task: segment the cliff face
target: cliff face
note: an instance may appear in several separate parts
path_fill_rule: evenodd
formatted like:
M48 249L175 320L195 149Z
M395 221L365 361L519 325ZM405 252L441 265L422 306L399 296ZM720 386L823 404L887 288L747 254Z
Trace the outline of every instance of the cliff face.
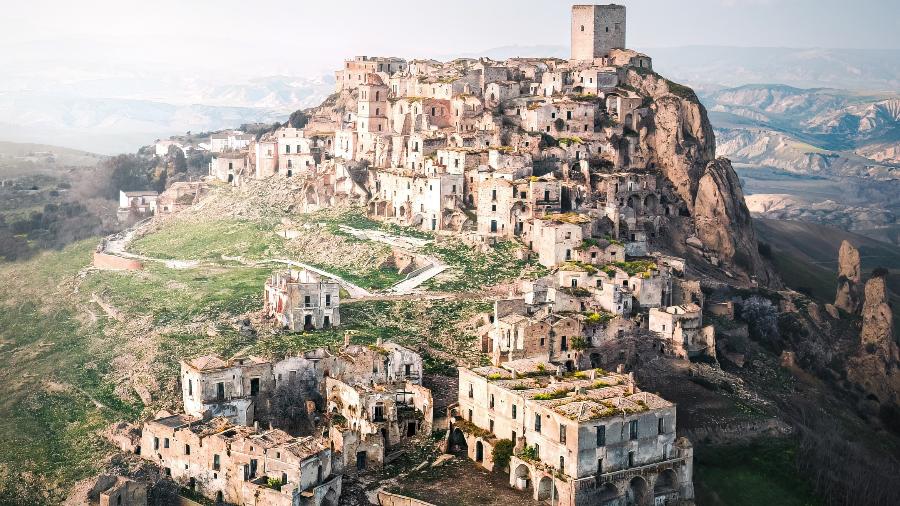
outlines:
M765 286L779 288L781 284L771 267L758 253L756 235L737 175L727 158L715 159L715 137L705 109L692 90L666 80L655 74L640 74L632 70L628 74L628 84L652 99L650 113L641 123L642 150L648 162L660 168L682 198L695 222L696 234L706 250L724 264L736 267Z

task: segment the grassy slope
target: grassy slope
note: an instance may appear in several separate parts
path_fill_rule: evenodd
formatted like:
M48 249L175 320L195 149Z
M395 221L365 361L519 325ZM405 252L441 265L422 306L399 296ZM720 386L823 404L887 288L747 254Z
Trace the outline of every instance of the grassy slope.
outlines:
M769 441L749 445L698 449L695 455L695 490L698 504L710 506L745 506L766 505L803 506L820 504L808 485L797 473L794 467L795 451L789 442Z
M158 257L207 260L197 268L171 269L152 261L138 272L85 271L98 238L83 241L24 262L0 264L0 376L6 383L5 395L0 398L0 504L29 490L38 495L43 487L51 491L43 496L27 497L26 503L57 502L75 481L96 474L113 449L96 433L115 421L144 419L161 407L177 407L178 392L177 381L178 359L186 356L213 352L227 355L248 347L251 352L278 355L315 347L340 345L345 330L355 331L354 342L373 343L379 336L428 350L430 369L447 373L447 359L459 357L477 363L480 357L472 355L474 337L457 324L490 307L477 300L372 301L346 304L342 307L343 328L317 332L274 335L263 329L257 338L242 336L233 325L234 317L261 309L262 284L275 266L254 267L221 260L221 255L258 258L285 253L287 246L264 223L221 220L213 223L173 222L134 244L139 252ZM136 393L130 375L147 374L154 405L144 407ZM16 489L7 486L23 476L3 469L34 472L44 484ZM111 317L91 298L95 296L106 302L118 318Z

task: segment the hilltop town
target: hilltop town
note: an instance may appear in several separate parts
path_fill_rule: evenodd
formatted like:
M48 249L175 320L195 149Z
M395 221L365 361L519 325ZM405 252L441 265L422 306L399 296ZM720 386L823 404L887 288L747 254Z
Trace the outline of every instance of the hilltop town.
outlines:
M134 226L99 243L80 286L110 319L148 335L165 326L178 344L161 348L166 366L154 366L133 349L134 372L125 375L145 411L104 429L124 464L71 497L103 505L145 505L159 500L167 486L200 502L243 505L431 504L426 496L412 497L416 473L434 476L454 458L494 477L481 484L502 503L571 505L695 504L695 439L729 438L728 430L697 429L704 412L749 433L789 432L785 420L764 413L778 402L761 394L801 363L812 368L835 361L814 346L799 353L778 342L777 361L766 361L748 342L764 324L776 327L785 342L855 314L863 317L863 343L844 348L852 363L846 383L880 407L898 403L894 368L899 362L883 280L863 284L856 249L842 248L841 286L835 304L822 309L783 286L757 240L737 176L727 159L715 158L715 137L694 92L655 73L651 56L627 48L624 5L572 5L570 58L407 60L398 57L356 56L335 72L335 92L319 107L296 112L287 123L255 132L223 131L200 143L175 138L156 142L153 151L159 160L201 150L209 154L208 175L200 181L176 181L161 193L122 188L118 217ZM221 282L247 296L237 302L217 293L201 295L184 322L171 311L132 321L115 306L125 301L112 285L125 277L164 285L174 299L203 291L190 270L216 260L201 284ZM231 268L253 270L252 281L227 279ZM136 305L169 307L152 296L134 296ZM235 219L235 230L210 224L224 217ZM159 283L160 271L188 272ZM743 380L745 365L755 358L759 366ZM411 466L392 474L393 465L406 459ZM679 426L686 412L691 430ZM778 314L795 314L786 325Z

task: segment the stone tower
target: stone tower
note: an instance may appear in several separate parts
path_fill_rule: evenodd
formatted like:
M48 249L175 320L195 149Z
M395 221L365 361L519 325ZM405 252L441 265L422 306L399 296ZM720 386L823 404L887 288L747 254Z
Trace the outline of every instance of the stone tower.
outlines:
M625 48L626 19L626 9L624 5L608 4L610 5L573 5L572 10L571 44L572 48L571 60L587 60L607 56L612 48Z
M389 87L385 85L380 77L374 73L370 73L365 76L365 81L358 86L359 93L357 117L357 132L384 134L388 133L388 97Z

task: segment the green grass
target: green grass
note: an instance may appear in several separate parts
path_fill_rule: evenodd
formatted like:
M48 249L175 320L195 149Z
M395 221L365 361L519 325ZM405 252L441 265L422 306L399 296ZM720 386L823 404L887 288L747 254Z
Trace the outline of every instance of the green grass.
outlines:
M251 221L219 220L200 224L185 220L168 225L163 229L134 241L129 248L133 252L153 258L195 260L219 260L224 256L241 256L247 259L261 259L285 256L285 240L274 233L275 224Z
M325 223L336 229L341 225L363 230L377 230L396 235L424 239L432 239L434 234L415 228L373 220L365 216L365 210L361 208L354 208L349 210L341 209L330 209L304 215L301 220L308 223Z
M262 294L264 282L272 271L272 267L251 267L236 265L225 267L200 267L192 269L171 269L150 262L143 271L102 271L94 273L85 280L82 289L95 293L119 310L130 316L150 316L157 325L185 323L201 319L222 318L260 309L262 305Z
M698 504L710 505L747 506L764 505L809 506L823 504L814 494L810 485L798 475L795 465L796 449L790 441L771 440L744 446L712 447L698 447L695 451L695 485Z
M546 270L534 262L517 259L514 254L520 245L512 241L504 241L492 247L485 253L459 242L432 244L423 249L426 253L436 255L449 265L448 276L440 276L425 283L426 288L439 291L464 291L473 290L515 279L525 274L538 276Z
M74 243L60 251L46 252L28 261L0 264L0 348L1 376L4 382L4 394L0 399L0 503L40 504L60 501L68 491L67 486L96 472L111 448L96 432L115 420L134 420L144 407L135 396L126 395L124 399L114 393L116 386L109 377L110 364L117 351L115 335L107 335L105 321L85 322L79 307L90 294L71 290L77 274L89 261L96 239ZM8 474L1 471L4 465L16 471ZM32 479L22 473L35 473L38 477ZM94 405L94 399L105 407Z

